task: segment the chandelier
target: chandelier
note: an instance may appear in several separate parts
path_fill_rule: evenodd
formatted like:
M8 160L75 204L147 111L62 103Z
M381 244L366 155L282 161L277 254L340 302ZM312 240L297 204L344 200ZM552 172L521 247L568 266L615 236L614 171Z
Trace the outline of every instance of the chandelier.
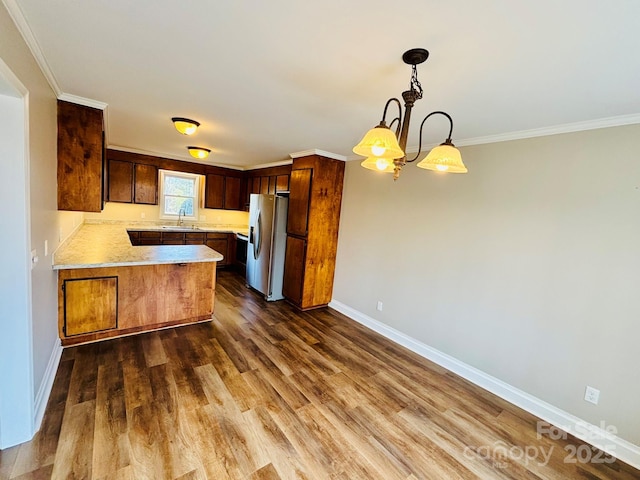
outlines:
M393 173L394 181L398 179L402 169L407 163L414 162L422 152L422 135L423 127L427 119L435 115L442 115L449 120L450 127L448 136L444 142L431 150L425 158L416 165L421 168L450 173L466 173L467 169L463 163L460 152L453 144L451 140L453 128L453 121L450 115L442 111L435 111L428 114L422 121L420 126L419 145L418 151L414 158L407 160L406 147L412 108L415 102L423 97L423 89L417 78L417 66L427 60L429 53L426 49L417 48L406 51L402 57L405 63L412 66L412 72L409 90L403 92L402 96L405 103L404 117L401 121L402 107L400 101L396 98L389 99L385 106L380 124L368 131L359 144L353 148L353 152L367 158L360 164L366 168L387 173ZM392 119L388 126L386 122L387 111L392 102L398 106L398 116ZM392 129L395 123L395 133Z

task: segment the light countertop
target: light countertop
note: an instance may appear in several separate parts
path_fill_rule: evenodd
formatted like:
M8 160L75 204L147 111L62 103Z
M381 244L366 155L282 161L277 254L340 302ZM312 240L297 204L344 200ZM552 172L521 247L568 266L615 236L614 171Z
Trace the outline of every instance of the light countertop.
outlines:
M163 264L213 262L221 261L223 256L205 245L170 245L148 246L132 246L128 235L127 230L141 230L153 228L142 228L138 225L108 224L83 224L75 234L68 240L64 242L54 255L53 270L68 269ZM234 233L233 230L218 229L194 230L195 231L212 231ZM154 230L167 230L155 227Z

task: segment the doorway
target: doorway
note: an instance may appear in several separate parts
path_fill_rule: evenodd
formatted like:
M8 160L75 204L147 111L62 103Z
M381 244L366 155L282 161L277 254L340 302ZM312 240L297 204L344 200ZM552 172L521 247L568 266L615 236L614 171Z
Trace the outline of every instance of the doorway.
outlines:
M0 231L4 232L0 238L0 327L2 331L0 338L0 450L31 439L34 432L33 357L32 353L30 225L28 141L28 91L0 58Z

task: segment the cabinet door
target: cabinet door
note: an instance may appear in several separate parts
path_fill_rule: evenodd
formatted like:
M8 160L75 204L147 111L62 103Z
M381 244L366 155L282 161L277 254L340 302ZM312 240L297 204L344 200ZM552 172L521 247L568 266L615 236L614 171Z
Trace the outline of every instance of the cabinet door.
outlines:
M221 175L211 174L206 174L205 208L218 209L224 209L224 185L225 177Z
M307 236L310 195L313 169L292 170L290 181L290 185L289 206L287 224L287 233L300 236Z
M250 193L253 194L257 194L261 193L261 178L259 177L253 177L253 178L249 180L251 181L250 188Z
M305 266L306 248L306 240L300 238L288 236L286 246L284 272L283 287L283 295L288 299L297 305L301 307L303 292L303 286Z
M278 175L276 178L276 183L275 190L276 192L289 191L289 175Z
M229 255L228 234L222 234L224 233L217 234L207 234L207 236L205 244L210 248L214 250L223 255L223 260L217 262L217 266L224 266L229 264Z
M117 328L117 300L118 276L82 279L73 279L65 280L63 284L64 296L64 333L66 337L113 329Z
M58 100L58 167L57 171L58 189L58 210L65 210L95 212L100 212L103 207L103 172L104 168L103 147L103 114L102 110Z
M241 188L241 179L238 177L225 177L224 198L224 208L230 210L240 210L241 206L240 192Z
M134 183L135 187L134 202L138 204L157 204L158 180L158 170L156 166L143 164L136 164L135 167Z
M115 160L109 160L108 179L108 201L113 202L132 203L133 199L133 164L130 162Z
M270 177L266 176L264 177L260 177L260 193L263 194L268 194L269 192L269 178Z

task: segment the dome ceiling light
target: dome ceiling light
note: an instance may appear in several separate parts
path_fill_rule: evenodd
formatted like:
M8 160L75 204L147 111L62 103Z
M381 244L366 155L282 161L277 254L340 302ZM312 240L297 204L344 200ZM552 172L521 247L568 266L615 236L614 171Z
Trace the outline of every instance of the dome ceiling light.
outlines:
M187 146L188 150L191 156L198 159L204 159L208 157L211 151L210 149L202 147L192 146Z
M171 119L177 131L185 135L191 135L195 133L200 124L199 122L189 119L181 117L174 117Z

